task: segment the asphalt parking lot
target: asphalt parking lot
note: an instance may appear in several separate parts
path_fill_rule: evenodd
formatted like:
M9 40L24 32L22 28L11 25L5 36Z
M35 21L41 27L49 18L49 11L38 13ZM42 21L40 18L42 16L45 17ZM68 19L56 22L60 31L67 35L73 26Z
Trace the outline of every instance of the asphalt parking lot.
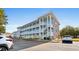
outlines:
M21 40L17 40L17 38L14 42L14 46L13 49L9 50L12 51L18 51L24 49L25 49L36 46L42 44L46 43L45 42L35 41L31 41Z
M79 51L79 42L75 42L72 44L67 44L57 43L47 42L47 43L35 41L29 41L21 40L17 40L16 42L15 40L14 47L14 48L9 51Z

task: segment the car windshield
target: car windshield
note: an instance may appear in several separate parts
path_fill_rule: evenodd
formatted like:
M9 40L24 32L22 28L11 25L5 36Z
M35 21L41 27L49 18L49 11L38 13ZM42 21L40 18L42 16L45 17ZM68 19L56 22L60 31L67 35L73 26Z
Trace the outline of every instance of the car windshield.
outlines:
M64 36L62 40L72 40L72 37L70 36L65 36L65 38Z
M3 37L0 37L1 40Z

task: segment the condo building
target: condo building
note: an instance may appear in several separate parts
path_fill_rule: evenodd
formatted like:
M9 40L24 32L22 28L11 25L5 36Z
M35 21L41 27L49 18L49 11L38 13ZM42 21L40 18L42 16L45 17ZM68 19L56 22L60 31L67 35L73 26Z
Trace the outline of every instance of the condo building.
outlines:
M24 25L17 28L17 32L16 36L17 34L19 38L27 39L31 39L44 40L55 40L53 39L58 38L59 34L59 26L60 24L58 20L53 13L50 12L46 14L37 18L37 19L29 23Z

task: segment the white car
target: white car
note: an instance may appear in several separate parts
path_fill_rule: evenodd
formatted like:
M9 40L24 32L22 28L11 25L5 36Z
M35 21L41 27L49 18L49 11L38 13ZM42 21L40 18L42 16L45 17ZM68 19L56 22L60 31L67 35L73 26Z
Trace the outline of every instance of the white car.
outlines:
M13 40L10 38L5 37L7 36L0 35L0 51L6 51L10 49L11 48L13 48Z
M66 35L68 36L64 36L62 39L62 43L72 43L72 36Z

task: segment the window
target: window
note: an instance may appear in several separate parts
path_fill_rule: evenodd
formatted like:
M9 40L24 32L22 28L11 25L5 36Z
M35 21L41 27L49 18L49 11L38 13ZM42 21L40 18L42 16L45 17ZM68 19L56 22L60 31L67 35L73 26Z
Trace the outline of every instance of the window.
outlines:
M43 34L41 31L41 36Z
M39 22L40 21L37 21L37 25Z
M51 19L51 24L53 24L53 19Z
M36 27L37 31L39 28L40 27Z
M42 24L40 27L42 28Z
M47 32L44 32L44 36L46 33Z
M35 29L36 28L33 28L33 32Z
M52 33L54 31L53 27L52 29L51 27Z
M32 31L32 29L29 30Z
M50 20L48 18L48 25L50 25Z
M44 22L47 22L47 20L48 19L44 18Z
M40 19L41 21L42 23L42 18Z
M46 26L47 25L44 25L44 29Z

